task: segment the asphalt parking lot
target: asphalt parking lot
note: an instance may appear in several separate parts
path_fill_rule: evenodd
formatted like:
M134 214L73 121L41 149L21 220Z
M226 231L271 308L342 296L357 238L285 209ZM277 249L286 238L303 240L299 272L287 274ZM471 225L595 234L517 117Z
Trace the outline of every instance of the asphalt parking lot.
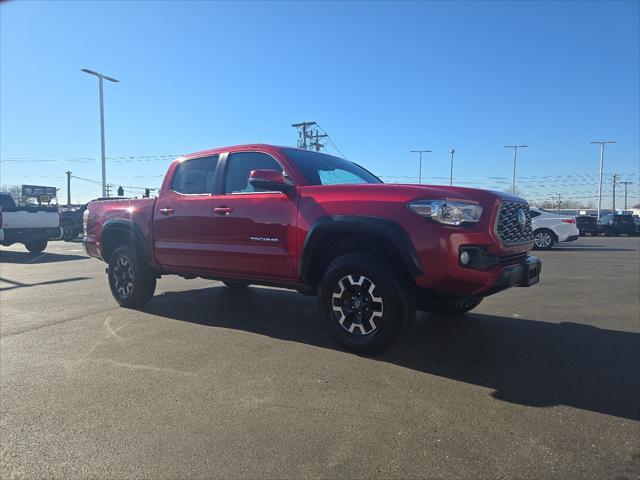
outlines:
M452 319L420 313L410 335L387 354L371 358L355 356L336 347L321 328L314 298L283 290L255 287L235 292L216 282L166 277L159 281L155 299L140 311L117 308L108 291L103 263L85 256L80 243L52 242L44 254L30 256L20 244L0 251L0 409L1 477L6 478L203 478L376 478L640 478L640 327L638 298L640 275L640 238L587 238L539 255L544 260L541 283L535 287L514 289L489 298L470 315Z

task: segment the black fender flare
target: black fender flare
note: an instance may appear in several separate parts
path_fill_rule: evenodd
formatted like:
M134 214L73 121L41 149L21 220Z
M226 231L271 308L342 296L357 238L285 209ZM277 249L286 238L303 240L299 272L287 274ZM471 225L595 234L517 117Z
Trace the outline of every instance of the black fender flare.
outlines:
M299 276L305 285L311 284L310 276L312 263L316 253L322 243L322 239L328 234L337 233L347 233L368 234L384 238L394 246L400 255L404 265L413 277L421 276L423 272L421 264L415 248L405 229L395 222L383 218L368 216L346 215L321 217L312 224L305 239L300 257L299 268Z
M142 255L146 263L151 263L151 259L144 236L140 227L134 222L130 220L118 219L114 219L112 220L108 220L104 225L100 237L101 245L104 245L105 240L111 232L123 231L131 235L135 240L137 249ZM101 256L106 260L101 251Z

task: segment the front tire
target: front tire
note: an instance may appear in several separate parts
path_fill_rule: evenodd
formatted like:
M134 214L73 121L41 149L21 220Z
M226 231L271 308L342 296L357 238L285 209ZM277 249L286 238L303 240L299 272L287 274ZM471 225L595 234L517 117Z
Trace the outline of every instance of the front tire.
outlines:
M441 297L432 297L425 301L424 308L425 311L441 314L450 315L460 315L469 312L478 306L482 301L484 297L478 296L443 296Z
M545 229L538 229L533 232L534 238L534 250L550 250L557 241L555 235L551 230Z
M140 258L136 251L128 246L119 246L112 254L109 259L108 279L112 294L117 303L121 306L129 308L141 306L149 302L154 294L156 286L156 276L152 269Z
M27 250L32 253L40 253L46 249L48 243L48 239L36 239L34 240L26 241L24 244Z
M364 253L350 253L336 258L328 267L321 282L318 292L318 302L323 326L329 335L339 344L345 348L356 353L367 354L379 353L388 348L409 328L415 317L415 296L408 280L385 265L372 255Z

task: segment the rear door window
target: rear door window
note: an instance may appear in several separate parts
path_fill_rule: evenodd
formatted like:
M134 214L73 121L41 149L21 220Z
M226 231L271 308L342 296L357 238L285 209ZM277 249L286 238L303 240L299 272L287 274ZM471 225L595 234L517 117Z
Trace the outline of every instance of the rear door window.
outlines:
M171 183L171 190L183 194L209 194L213 193L215 174L219 156L215 155L216 156L206 157L183 161L177 168Z

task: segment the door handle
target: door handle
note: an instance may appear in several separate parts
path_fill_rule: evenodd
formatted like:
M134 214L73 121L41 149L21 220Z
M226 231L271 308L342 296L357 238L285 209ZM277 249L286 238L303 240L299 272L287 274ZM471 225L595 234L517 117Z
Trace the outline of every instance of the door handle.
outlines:
M167 207L166 208L162 208L158 211L163 215L169 215L173 213L174 212L173 208Z
M213 209L214 211L214 213L221 215L228 215L232 213L233 212L233 208L232 207L222 206L221 207L217 207Z

